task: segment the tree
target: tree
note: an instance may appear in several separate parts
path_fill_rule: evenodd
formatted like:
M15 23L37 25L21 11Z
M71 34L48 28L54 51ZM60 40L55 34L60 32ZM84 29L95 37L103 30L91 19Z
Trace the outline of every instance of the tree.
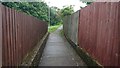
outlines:
M60 22L61 21L59 17L57 16L58 14L57 13L57 9L56 11L57 7L56 8L52 8L48 6L45 2L41 1L39 2L2 2L2 4L11 8L13 8L19 11L21 11L27 13L29 15L36 17L41 20L48 22L49 22L49 8L51 8L51 9L50 13L51 11L50 17L51 21L53 24L51 25L54 25Z
M64 6L63 9L60 10L60 14L63 19L64 17L72 14L73 12L74 14L74 10L72 5L68 6Z
M51 7L50 10L50 25L55 25L62 22L62 20L60 16L59 18L58 12L59 8L55 7Z
M84 0L79 0L82 1L84 3L86 3L88 5L92 3L93 0L91 0L91 2L87 2Z

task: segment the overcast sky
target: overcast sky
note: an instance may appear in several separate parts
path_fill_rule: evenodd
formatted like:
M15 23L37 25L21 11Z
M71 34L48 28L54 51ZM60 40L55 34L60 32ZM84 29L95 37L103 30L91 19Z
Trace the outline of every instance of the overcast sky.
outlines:
M78 0L44 0L50 7L53 6L55 6L61 9L63 6L68 6L66 5L70 6L68 5L74 5L74 11L76 11L80 9L80 6L84 7L85 5L86 7L86 4L81 2Z

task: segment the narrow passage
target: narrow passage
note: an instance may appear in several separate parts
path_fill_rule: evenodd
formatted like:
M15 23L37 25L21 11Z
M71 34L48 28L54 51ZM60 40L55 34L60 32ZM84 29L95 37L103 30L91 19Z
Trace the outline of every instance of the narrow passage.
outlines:
M63 34L62 35L61 30L64 28L62 26L60 27L54 32L49 35L48 40L46 44L45 48L43 52L42 58L41 58L39 66L86 66L86 65L82 60L77 54L75 51L65 38Z

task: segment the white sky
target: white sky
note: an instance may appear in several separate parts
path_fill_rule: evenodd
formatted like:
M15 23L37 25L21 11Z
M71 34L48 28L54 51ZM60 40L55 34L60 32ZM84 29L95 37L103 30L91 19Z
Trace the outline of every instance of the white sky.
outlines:
M80 6L85 7L86 5L86 4L81 2L78 0L44 0L50 7L53 6L55 6L61 9L63 6L68 6L66 5L70 6L68 5L74 5L74 11L76 11L80 9Z

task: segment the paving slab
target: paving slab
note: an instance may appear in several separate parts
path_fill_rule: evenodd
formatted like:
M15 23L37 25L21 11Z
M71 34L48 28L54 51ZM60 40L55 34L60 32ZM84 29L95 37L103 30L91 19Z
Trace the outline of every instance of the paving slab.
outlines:
M45 47L42 57L40 61L39 66L86 66L86 65L83 61L78 55L72 47L65 38L64 35L61 34L61 29L62 31L63 26L60 27L54 32L49 35L48 40Z

